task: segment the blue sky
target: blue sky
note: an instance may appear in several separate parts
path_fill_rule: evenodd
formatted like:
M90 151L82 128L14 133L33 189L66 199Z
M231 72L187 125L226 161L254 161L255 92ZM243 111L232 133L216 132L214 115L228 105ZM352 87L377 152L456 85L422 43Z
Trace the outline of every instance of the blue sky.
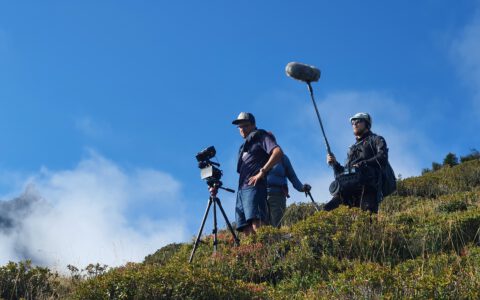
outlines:
M6 248L0 251L0 262L32 257L40 263L62 267L68 263L103 262L114 265L130 260L137 261L166 243L188 241L195 235L204 212L208 195L205 183L200 180L194 154L207 146L215 145L224 173L224 185L236 188L235 159L241 139L231 121L242 111L254 112L259 127L273 131L285 152L289 155L301 181L312 183L314 196L320 203L328 199L327 187L333 176L325 161L325 149L306 86L285 76L284 67L289 61L301 61L322 69L322 78L314 86L317 101L333 151L341 161L353 139L347 117L358 111L370 111L374 120L373 131L385 137L390 149L390 159L394 169L404 177L417 175L433 161L441 161L449 150L462 156L480 145L476 129L480 113L480 1L403 1L395 3L376 1L309 1L175 2L146 1L18 2L1 1L0 9L0 192L5 203L23 194L37 199L31 213L17 222L19 230L3 233L0 238ZM219 197L233 222L234 195L222 192ZM302 194L295 193L289 202L307 201ZM205 234L212 229L208 221ZM130 246L133 239L139 247Z

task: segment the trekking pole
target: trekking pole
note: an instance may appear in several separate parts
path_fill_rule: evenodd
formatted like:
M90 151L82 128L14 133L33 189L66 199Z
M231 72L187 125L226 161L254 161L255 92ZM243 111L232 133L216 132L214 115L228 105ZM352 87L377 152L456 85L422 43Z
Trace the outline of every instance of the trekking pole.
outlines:
M306 191L305 194L307 198L309 196L317 212L318 210L319 212L319 208L318 205L314 200L310 192L311 191Z

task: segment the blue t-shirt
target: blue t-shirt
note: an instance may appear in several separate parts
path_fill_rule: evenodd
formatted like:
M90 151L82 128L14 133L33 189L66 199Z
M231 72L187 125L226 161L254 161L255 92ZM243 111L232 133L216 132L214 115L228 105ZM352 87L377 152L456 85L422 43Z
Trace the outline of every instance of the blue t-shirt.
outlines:
M258 174L259 170L265 165L268 160L273 149L278 146L273 137L263 130L255 130L246 137L245 142L240 148L239 157L237 168L237 172L240 174L239 179L239 188L244 188L249 187L248 182L249 178ZM263 179L257 182L257 185L266 186L266 181Z

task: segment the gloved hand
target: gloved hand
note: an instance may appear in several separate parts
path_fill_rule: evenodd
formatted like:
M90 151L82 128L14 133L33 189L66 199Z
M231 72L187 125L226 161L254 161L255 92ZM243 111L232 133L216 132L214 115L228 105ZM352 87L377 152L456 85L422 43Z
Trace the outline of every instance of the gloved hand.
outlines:
M327 164L332 165L336 163L337 161L336 162L336 158L333 154L329 155L331 154L327 154Z
M308 184L304 184L303 187L303 192L309 192L311 190L311 186Z

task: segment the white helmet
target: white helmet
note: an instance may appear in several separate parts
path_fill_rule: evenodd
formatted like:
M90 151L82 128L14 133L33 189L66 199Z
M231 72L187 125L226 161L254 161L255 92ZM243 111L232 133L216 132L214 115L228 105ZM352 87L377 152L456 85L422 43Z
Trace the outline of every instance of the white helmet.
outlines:
M370 128L372 124L372 120L370 115L368 113L362 112L358 112L360 113L357 113L353 116L350 118L350 122L351 122L356 119L360 119L364 120L368 123L368 127Z

